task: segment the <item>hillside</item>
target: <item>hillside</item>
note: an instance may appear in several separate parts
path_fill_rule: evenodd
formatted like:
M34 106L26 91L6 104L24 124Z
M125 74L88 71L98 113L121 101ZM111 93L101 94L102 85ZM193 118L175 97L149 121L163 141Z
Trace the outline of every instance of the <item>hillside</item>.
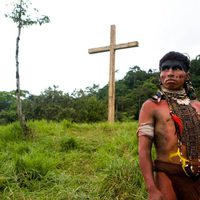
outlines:
M0 169L0 199L30 200L40 200L93 199L130 199L139 200L146 199L146 194L143 182L138 165L137 150L137 140L136 136L137 122L116 123L112 124L105 123L79 124L69 122L65 120L59 123L52 122L42 121L27 122L33 131L32 137L25 140L21 135L21 131L18 124L16 123L0 127L0 147L1 152L0 157L1 164Z

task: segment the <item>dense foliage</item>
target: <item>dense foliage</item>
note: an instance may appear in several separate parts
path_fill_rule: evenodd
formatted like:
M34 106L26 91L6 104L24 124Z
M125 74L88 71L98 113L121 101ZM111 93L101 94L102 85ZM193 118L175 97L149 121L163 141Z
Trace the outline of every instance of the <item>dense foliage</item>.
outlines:
M85 123L107 121L107 113L108 85L102 88L97 85L93 85L92 87L89 87L84 90L76 90L71 94L65 93L56 86L50 87L42 92L40 95L33 95L26 91L22 91L23 101L22 100L23 107L23 111L28 121L29 120L42 120L40 119L60 121L64 119L73 122L80 123L87 122ZM151 70L147 72L142 70L137 66L130 68L130 69L122 80L116 81L116 121L129 121L134 119L138 120L138 114L142 104L145 100L155 94L159 83L158 80L159 73ZM15 93L14 91L8 92L0 92L0 124L5 124L11 122L16 121L16 111ZM200 97L200 55L191 61L191 79L196 90L197 97Z

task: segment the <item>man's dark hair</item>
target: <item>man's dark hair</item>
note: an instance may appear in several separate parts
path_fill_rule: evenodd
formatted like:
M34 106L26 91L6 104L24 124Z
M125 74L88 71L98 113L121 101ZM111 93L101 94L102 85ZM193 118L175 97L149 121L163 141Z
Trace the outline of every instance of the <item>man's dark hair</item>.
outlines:
M178 52L172 51L170 52L169 52L162 57L159 63L159 69L161 69L161 67L162 63L168 60L174 60L182 62L185 67L184 68L185 71L188 72L190 67L190 62L189 58L185 55Z
M181 62L183 67L184 71L188 72L190 67L190 62L189 58L185 55L178 52L172 51L168 53L163 56L160 61L159 66L160 71L161 69L161 67L163 63L169 60L176 61L177 61ZM195 89L193 87L191 82L188 77L188 79L184 84L184 86L183 86L185 89L187 96L192 100L196 99Z

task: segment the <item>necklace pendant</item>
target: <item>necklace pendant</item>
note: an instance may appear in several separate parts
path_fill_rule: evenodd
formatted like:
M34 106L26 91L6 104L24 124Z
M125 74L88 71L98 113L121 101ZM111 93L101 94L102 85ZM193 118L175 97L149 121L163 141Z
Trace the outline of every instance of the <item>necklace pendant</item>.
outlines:
M189 105L190 103L190 99L189 98L181 99L174 98L174 100L176 100L179 105Z

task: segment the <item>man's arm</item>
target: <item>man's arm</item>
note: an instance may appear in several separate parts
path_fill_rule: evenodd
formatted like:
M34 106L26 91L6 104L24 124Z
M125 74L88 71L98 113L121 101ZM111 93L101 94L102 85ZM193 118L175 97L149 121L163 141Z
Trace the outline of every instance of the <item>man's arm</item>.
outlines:
M158 189L155 183L153 173L153 165L151 157L151 150L152 144L151 139L146 136L139 136L139 162L142 174L144 178L145 184L149 195L149 199L153 199L158 200L156 199L161 199L162 195Z
M142 174L144 178L145 183L149 196L149 200L162 200L163 196L157 187L154 180L153 169L153 164L151 156L151 152L153 140L153 136L149 136L152 134L149 133L145 134L145 129L147 133L153 131L152 135L155 134L154 133L154 129L149 129L149 124L153 125L154 123L153 109L152 102L148 101L143 104L143 105L140 112L139 123L138 136L138 140L139 162ZM140 128L143 124L147 124L148 128Z

